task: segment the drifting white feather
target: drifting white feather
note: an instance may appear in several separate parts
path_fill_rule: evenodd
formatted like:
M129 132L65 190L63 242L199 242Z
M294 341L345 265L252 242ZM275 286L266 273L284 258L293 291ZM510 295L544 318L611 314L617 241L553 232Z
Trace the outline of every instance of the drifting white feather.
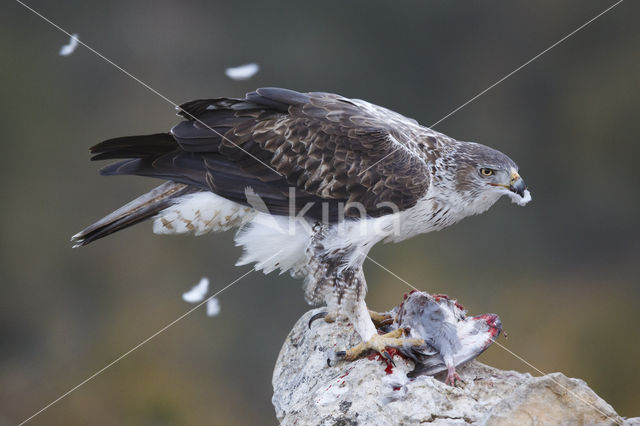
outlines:
M220 306L218 298L212 297L207 302L206 306L206 310L207 316L214 317L212 316L217 316L220 312Z
M64 45L60 48L59 55L64 56L68 56L72 54L74 52L78 45L78 35L76 34L72 34L68 44Z
M226 76L234 80L248 80L258 72L260 68L258 64L254 63L250 63L235 67L226 68L225 72Z
M208 291L209 284L209 280L207 278L203 277L198 284L194 286L188 291L182 294L182 299L189 303L195 303L203 301Z

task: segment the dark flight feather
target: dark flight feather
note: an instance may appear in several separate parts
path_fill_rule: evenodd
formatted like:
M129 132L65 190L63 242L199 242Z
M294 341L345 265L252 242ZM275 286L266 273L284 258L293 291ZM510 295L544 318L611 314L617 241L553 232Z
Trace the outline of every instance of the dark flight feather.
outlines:
M295 213L299 212L308 203L315 203L305 216L322 219L322 202L329 203L330 221L337 220L346 202L361 203L369 216L376 217L390 212L389 207L381 207L379 203L393 203L401 210L412 207L426 192L430 180L425 161L409 149L417 142L407 139L413 129L398 129L399 120L389 120L386 114L399 116L382 108L366 110L355 102L329 93L301 93L286 89L261 88L242 99L221 98L196 100L179 106L178 113L186 119L175 126L169 133L111 139L92 147L93 160L122 158L126 160L105 167L101 172L106 175L134 174L170 180L213 192L233 201L246 204L245 188L251 187L264 201L269 211L275 214L289 214L290 186L296 193ZM404 124L411 127L412 120L404 119Z
M145 194L128 203L80 232L72 237L72 241L75 247L79 247L145 220L155 215L162 210L172 205L176 199L185 195L199 191L197 188L186 185L173 182L166 182Z

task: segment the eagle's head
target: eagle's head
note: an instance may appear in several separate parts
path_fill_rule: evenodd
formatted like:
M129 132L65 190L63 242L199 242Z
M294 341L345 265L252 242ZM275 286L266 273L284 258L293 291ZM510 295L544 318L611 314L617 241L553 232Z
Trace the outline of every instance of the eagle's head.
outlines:
M509 196L514 203L523 206L531 200L531 196L522 178L518 172L518 167L513 160L501 152L480 144L469 142L463 142L458 145L454 155L455 173L455 191L460 198L464 200L465 211L466 215L480 214L488 209L503 195Z

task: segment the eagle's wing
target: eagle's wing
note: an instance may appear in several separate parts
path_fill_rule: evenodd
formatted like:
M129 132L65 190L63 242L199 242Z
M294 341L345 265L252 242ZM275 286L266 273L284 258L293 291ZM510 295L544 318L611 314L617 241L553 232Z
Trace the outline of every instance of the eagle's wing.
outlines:
M291 187L295 189L297 211L308 202L327 201L334 207L340 203L360 203L370 217L390 212L389 202L401 210L412 207L429 187L429 175L426 163L415 140L419 127L415 122L383 108L329 93L300 93L286 89L264 88L248 94L244 99L223 98L196 100L180 106L179 113L187 119L175 126L170 133L178 145L168 149L165 137L155 153L149 155L148 136L144 146L135 147L130 140L126 149L116 143L124 138L104 142L94 147L95 159L112 158L126 158L127 151L135 159L113 164L102 171L106 174L135 174L159 177L203 187L234 201L246 203L245 189L250 186L265 202L271 212L283 214L288 212ZM308 211L311 216L321 216L320 202L317 209ZM109 146L118 146L119 152L114 152Z

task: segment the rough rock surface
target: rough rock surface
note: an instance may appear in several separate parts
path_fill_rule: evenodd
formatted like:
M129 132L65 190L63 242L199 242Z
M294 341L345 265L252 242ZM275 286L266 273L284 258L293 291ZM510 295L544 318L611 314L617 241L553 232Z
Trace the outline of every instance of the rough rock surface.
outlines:
M538 377L513 371L503 371L473 361L458 370L465 383L462 387L454 388L433 377L422 376L410 381L405 376L413 367L413 362L396 357L394 367L388 367L378 359L361 359L351 363L341 361L333 362L331 367L327 366L327 357L335 351L348 348L358 342L358 337L350 325L343 323L327 323L322 320L315 321L309 330L308 323L311 316L323 310L318 308L303 315L288 336L280 352L273 375L274 394L272 399L278 419L283 425L372 425L416 425L425 423L444 424L463 424L470 423L486 425L503 424L640 424L639 419L623 419L581 380L569 378L558 372Z

